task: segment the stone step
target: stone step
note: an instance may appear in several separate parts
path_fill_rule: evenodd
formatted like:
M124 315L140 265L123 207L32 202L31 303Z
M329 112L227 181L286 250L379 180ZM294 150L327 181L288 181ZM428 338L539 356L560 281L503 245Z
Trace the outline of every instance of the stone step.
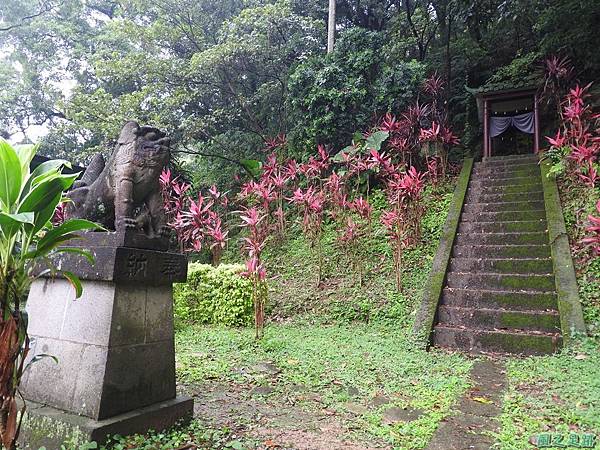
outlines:
M458 233L455 242L456 245L529 245L527 244L542 245L549 243L547 232L541 232L520 232L498 233L492 233L488 232L480 233L473 232L467 233ZM485 255L480 256L485 257Z
M476 257L497 258L527 259L532 258L546 258L551 256L549 245L454 245L452 255L454 257Z
M558 310L556 292L532 292L509 290L502 291L498 290L472 289L458 289L445 287L443 291L441 300L441 304L446 305L462 307L483 308L499 308L513 310L533 310L537 311Z
M520 167L502 170L495 167L491 167L479 168L472 171L471 180L494 180L519 178L528 177L541 177L541 172L539 166L520 166Z
M510 170L514 168L539 167L539 159L531 160L525 159L523 160L511 161L498 163L498 161L482 161L474 163L474 169L492 168L496 168L500 170Z
M453 288L466 289L503 290L510 290L534 292L551 292L556 289L554 276L551 274L520 274L490 273L482 272L478 273L460 272L449 272L447 275L447 287Z
M543 190L535 192L521 193L499 193L485 194L479 191L471 191L467 194L465 202L469 203L473 202L482 203L493 203L516 202L524 201L524 200L536 202L544 202Z
M530 332L477 330L440 325L436 325L433 334L433 341L436 346L455 348L474 353L489 352L496 352L529 355L540 355L553 353L562 347L562 339L559 334Z
M538 187L538 190L542 188L541 180L539 177L525 176L520 177L511 177L487 178L482 178L476 177L471 179L469 185L469 189L480 189L488 187L496 187L533 185Z
M473 185L469 187L469 194L473 194L480 193L485 195L496 194L510 194L517 193L527 195L533 192L543 192L543 188L541 184L541 180L532 179L528 184L514 185L507 184L505 185L482 185L478 181L477 186Z
M449 271L454 272L472 272L520 274L549 274L553 272L552 258L503 259L488 259L480 256L479 258L451 258Z
M501 164L519 163L532 162L539 162L539 156L532 154L527 155L518 155L496 156L482 158L482 163Z
M545 205L543 201L537 201L522 200L524 201L508 202L485 203L479 202L466 202L463 208L463 212L468 213L493 212L508 211L519 211L542 210L544 209Z
M513 211L479 212L475 213L467 211L462 213L461 218L461 222L484 222L507 221L521 221L546 220L546 213L544 209L540 209L541 210Z
M447 306L441 305L438 311L439 324L456 327L464 327L476 329L495 330L499 329L504 330L513 330L536 331L551 333L555 333L560 332L560 321L559 314L554 311L549 312L545 311L520 311L497 309L491 309L471 308Z
M487 222L483 221L471 222L460 222L458 230L459 233L498 233L521 232L547 231L547 224L545 219L539 219L541 220L523 221L493 221Z

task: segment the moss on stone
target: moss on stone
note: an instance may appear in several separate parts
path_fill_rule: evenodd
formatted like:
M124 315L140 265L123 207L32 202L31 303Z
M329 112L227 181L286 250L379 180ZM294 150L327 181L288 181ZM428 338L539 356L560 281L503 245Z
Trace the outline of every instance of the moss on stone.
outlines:
M554 291L554 278L550 276L542 276L530 275L526 276L506 275L498 280L498 285L505 288L514 289L531 290Z
M530 244L539 245L548 244L548 239L547 234L541 232L539 233L517 234L511 234L509 235L505 234L491 235L485 236L485 242L492 244L504 244L525 245Z
M552 273L553 267L550 259L533 259L529 260L507 259L495 260L492 265L494 270L505 273Z
M550 250L549 246L514 245L507 245L503 246L498 246L490 248L486 256L490 258L544 258L550 256Z
M558 317L554 315L544 314L537 314L535 315L510 311L512 312L502 312L500 315L500 321L503 327L530 329L553 331L560 327L560 322Z
M76 449L88 442L86 433L82 432L79 427L56 420L48 417L26 414L22 422L20 442L20 448L27 449L37 449L54 445L58 448L63 444L65 448L72 449Z
M417 342L427 347L431 340L431 335L439 302L444 288L446 274L452 254L452 249L456 235L474 163L473 158L465 158L461 172L459 176L452 201L432 266L427 284L424 290L422 301L414 325L414 332Z
M525 194L531 192L538 192L542 190L542 186L541 183L533 182L528 183L530 184L519 184L491 185L486 186L485 184L483 185L482 192L491 194L494 193L517 194Z
M500 333L486 333L479 336L479 341L483 347L500 351L515 353L534 354L545 354L552 353L559 349L561 342L560 338L556 339L550 336L544 335Z
M554 178L550 177L550 166L546 160L541 166L547 219L556 285L562 332L566 345L568 345L572 334L585 333L586 329L578 293L578 289L561 205L557 186Z
M557 304L556 299L553 295L544 293L538 293L522 295L516 295L513 293L505 292L486 293L488 298L498 305L506 308L517 307L534 310L553 309L557 309Z

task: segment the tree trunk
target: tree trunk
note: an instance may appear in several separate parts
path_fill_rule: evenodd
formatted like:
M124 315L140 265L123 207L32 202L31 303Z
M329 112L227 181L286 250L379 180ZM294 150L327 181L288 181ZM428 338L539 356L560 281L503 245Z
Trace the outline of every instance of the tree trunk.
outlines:
M336 13L336 0L329 0L329 6L328 29L328 36L327 49L327 53L331 53L334 48L335 35Z

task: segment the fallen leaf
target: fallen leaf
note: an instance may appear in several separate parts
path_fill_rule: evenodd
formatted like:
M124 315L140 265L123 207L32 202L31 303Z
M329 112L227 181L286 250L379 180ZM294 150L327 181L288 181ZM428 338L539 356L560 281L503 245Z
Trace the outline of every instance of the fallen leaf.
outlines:
M487 404L493 404L493 401L490 400L483 397L472 397L472 400L476 401L480 403Z

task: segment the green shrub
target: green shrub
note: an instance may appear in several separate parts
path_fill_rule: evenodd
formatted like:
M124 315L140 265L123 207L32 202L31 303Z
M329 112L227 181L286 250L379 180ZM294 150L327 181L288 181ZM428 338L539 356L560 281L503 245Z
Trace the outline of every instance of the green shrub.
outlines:
M253 319L252 288L249 280L241 276L244 266L240 265L221 265L216 268L211 265L192 263L189 267L187 283L176 284L174 289L175 309L175 316L177 324L188 323L206 323L238 326L251 324Z

